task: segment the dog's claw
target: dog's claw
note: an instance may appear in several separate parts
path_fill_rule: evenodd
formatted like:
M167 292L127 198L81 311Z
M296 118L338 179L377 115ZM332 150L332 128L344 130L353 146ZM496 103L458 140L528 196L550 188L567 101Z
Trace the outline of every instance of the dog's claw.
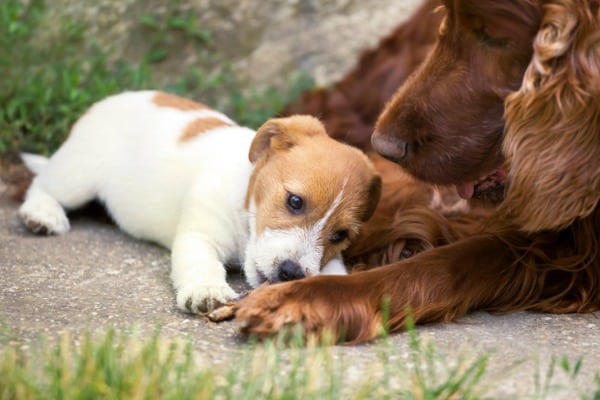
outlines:
M210 321L215 322L220 322L232 319L236 316L236 314L238 307L238 303L229 303L221 306L206 314L206 316Z

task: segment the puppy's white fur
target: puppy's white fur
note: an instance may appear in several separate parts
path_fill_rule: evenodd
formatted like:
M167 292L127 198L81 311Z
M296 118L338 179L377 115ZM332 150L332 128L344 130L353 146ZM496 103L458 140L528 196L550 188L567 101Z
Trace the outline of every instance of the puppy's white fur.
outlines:
M160 92L144 91L123 93L97 102L74 126L69 137L47 163L32 155L23 159L37 173L19 211L21 218L31 230L59 234L69 231L69 222L64 210L78 208L96 197L102 202L121 229L138 238L156 242L172 250L172 280L177 293L177 305L182 311L202 312L234 299L237 295L227 282L225 263L242 263L249 283L254 286L275 276L278 263L290 258L300 265L306 275L314 275L322 271L328 273L346 273L339 252L325 261L322 232L332 213L341 207L344 188L317 223L307 227L295 226L286 228L270 227L258 234L255 227L258 215L252 193L247 193L254 166L247 157L256 134L253 130L238 126L225 115L205 107L179 107L156 103ZM213 127L188 138L181 136L194 122L213 121Z

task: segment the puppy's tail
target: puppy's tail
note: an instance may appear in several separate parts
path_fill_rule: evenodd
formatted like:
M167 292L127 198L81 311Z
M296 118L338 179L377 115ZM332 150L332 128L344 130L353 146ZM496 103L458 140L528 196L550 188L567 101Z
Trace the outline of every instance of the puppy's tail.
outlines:
M36 175L40 173L43 168L48 164L49 158L39 155L30 153L26 153L22 152L24 153L20 153L20 157L23 162L28 169Z

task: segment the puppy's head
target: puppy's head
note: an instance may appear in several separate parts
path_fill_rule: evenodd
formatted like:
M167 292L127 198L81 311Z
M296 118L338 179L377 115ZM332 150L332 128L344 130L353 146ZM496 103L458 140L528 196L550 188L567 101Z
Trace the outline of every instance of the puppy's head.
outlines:
M294 116L287 118L268 120L258 131L250 149L249 157L255 168L249 184L246 203L250 216L250 239L246 253L244 268L249 284L256 286L265 281L275 282L295 279L318 274L324 265L341 253L358 234L361 223L369 219L376 207L381 191L381 181L367 157L357 149L333 140L327 135L323 126L317 119L309 116Z

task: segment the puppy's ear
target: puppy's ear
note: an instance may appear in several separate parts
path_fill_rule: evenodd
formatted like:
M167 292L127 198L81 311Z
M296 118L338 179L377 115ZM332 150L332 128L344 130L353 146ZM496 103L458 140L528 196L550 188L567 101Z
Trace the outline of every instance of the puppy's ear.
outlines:
M271 150L276 151L286 150L294 146L296 143L293 139L293 135L285 135L286 130L284 124L281 119L271 119L264 123L258 130L249 150L249 158L252 164L265 155Z
M313 136L319 134L326 134L324 127L318 119L307 115L297 115L292 117L271 119L264 123L258 130L250 148L249 154L249 158L252 164L271 152L285 151L296 145L302 136Z
M368 188L367 199L361 214L360 218L362 222L366 222L372 216L376 209L379 202L381 196L382 186L382 181L380 175L376 175L372 177Z

